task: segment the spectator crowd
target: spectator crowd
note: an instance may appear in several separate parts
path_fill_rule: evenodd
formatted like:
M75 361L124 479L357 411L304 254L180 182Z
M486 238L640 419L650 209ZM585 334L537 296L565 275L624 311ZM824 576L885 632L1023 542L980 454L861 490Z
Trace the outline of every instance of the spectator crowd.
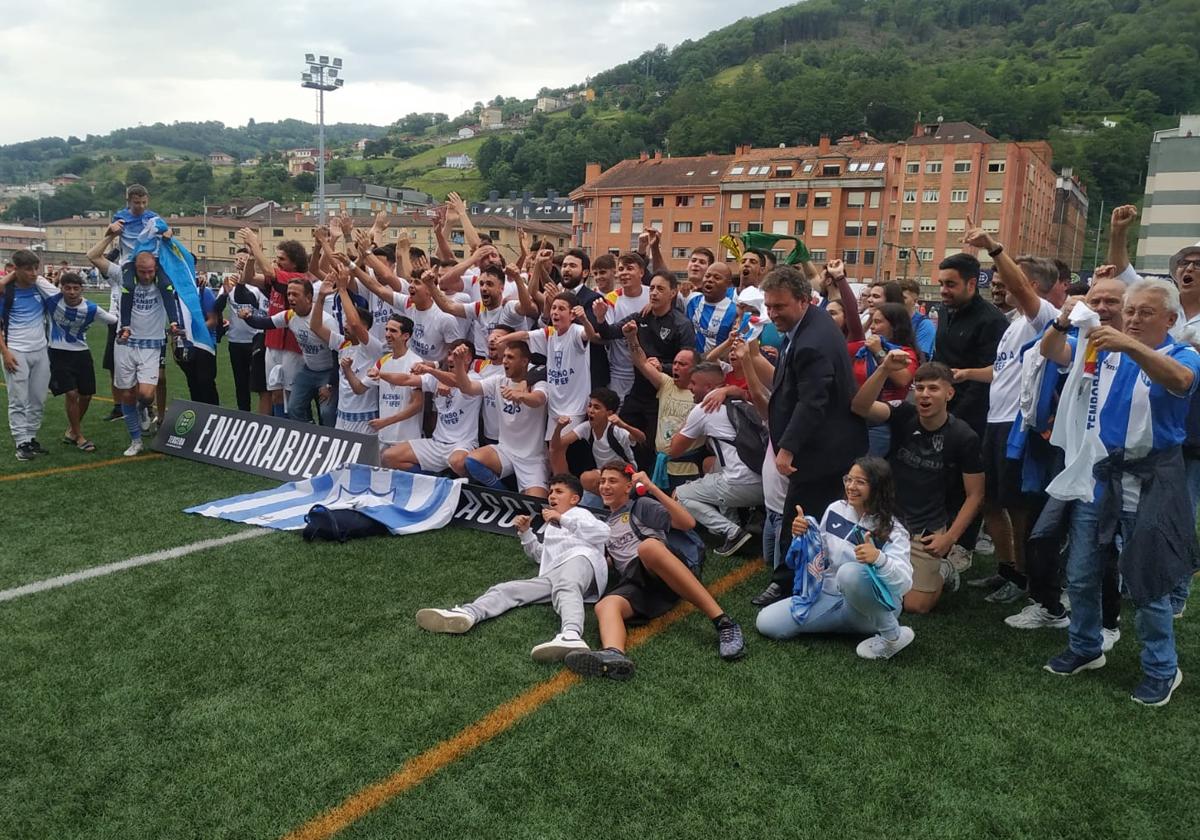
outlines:
M1196 507L1200 499L1200 353L1200 244L1174 257L1169 280L1138 277L1126 253L1135 208L1113 210L1108 256L1087 284L1072 284L1068 268L1038 255L1010 254L995 236L969 222L961 250L938 264L939 302L922 308L918 283L877 281L856 296L839 261L780 263L775 252L728 242L693 249L681 277L666 267L662 234L647 229L632 252L594 256L527 239L513 262L473 228L461 198L452 194L435 223L438 251L428 255L380 214L364 229L345 216L267 254L251 229L239 232L238 270L216 292L197 282L205 325L227 348L237 407L378 437L383 467L454 476L547 499L541 522L518 521L521 546L538 567L537 577L499 584L466 604L420 610L416 620L427 631L461 633L518 605L550 602L561 617L561 633L531 653L588 675L629 678L635 667L625 652L626 625L655 618L683 599L712 619L722 659L744 656L745 636L700 580L706 531L717 555L732 556L756 538L772 576L755 599L758 633L773 639L832 633L864 637L855 650L864 659L892 658L915 640L904 613L929 613L955 591L981 548L995 554L997 573L971 579L990 602L1020 604L1005 621L1014 630L1067 629L1066 646L1043 667L1061 677L1101 668L1121 635L1121 614L1132 609L1144 677L1131 696L1144 705L1165 705L1182 679L1173 638L1197 564ZM87 259L112 288L107 309L85 298L79 272L42 276L36 253L18 251L0 282L0 331L10 427L18 460L48 457L40 435L47 392L65 396L65 444L94 452L83 425L97 386L87 335L97 321L108 326L104 359L115 406L109 417L124 422L134 457L165 411L166 354L172 353L194 400L217 404L217 356L186 340L185 312L146 241L155 219L146 189L136 186ZM602 647L592 651L583 639L586 603L593 603ZM464 229L464 256L457 257L447 232L451 218ZM996 266L991 289L980 289L980 251Z

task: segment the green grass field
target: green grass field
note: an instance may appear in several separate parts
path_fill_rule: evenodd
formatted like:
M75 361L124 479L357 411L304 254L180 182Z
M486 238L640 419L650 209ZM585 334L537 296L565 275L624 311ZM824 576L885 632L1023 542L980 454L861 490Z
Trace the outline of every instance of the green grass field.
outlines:
M748 838L1187 838L1200 834L1200 768L1194 758L1200 677L1196 617L1191 611L1176 627L1185 682L1167 709L1141 709L1127 698L1140 673L1130 610L1108 668L1064 681L1039 666L1065 645L1065 631L1015 632L1001 623L1014 607L988 605L973 591L950 595L934 616L904 618L917 630L916 643L891 663L858 661L849 638L772 643L755 635L749 598L766 582L761 570L720 598L748 631L749 655L735 664L718 662L711 625L691 613L632 652L640 671L630 683L572 683L511 727L455 758L344 828L346 838ZM513 539L451 528L428 535L313 546L292 534L276 533L0 603L0 838L278 838L294 831L558 673L530 661L528 650L557 629L550 608L523 609L458 637L425 635L412 622L415 609L466 601L496 581L531 572ZM244 530L241 526L182 514L191 504L270 486L261 479L181 460L141 458L93 469L42 475L41 471L119 457L126 440L120 423L100 423L101 402L85 427L101 449L90 456L58 445L63 402L51 398L41 439L54 453L31 463L15 462L7 435L0 438L0 591L56 575ZM715 582L748 560L711 557L706 579ZM233 401L227 356L219 358L221 396ZM169 363L170 393L182 397L183 376Z

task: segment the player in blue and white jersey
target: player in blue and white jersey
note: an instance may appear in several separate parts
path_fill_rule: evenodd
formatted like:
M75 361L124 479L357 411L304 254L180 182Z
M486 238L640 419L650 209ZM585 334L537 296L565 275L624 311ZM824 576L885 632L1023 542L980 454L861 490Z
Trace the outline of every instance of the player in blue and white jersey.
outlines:
M727 339L737 323L736 301L733 294L731 268L724 262L715 262L707 267L704 273L700 291L693 294L685 303L685 313L695 328L695 350L702 356L720 345Z
M50 377L50 368L47 350L45 299L58 293L57 289L38 273L40 263L36 253L21 249L12 255L13 270L0 278L0 350L7 389L9 427L16 447L17 460L28 460L49 452L35 439L43 420L45 397Z
M87 343L86 332L95 323L116 324L116 316L83 297L83 281L79 274L66 271L59 279L59 293L45 299L45 306L50 319L49 360L51 373L49 387L54 396L64 395L68 426L63 442L86 452L95 451L95 445L83 435L81 428L82 420L96 391L96 384L93 359Z

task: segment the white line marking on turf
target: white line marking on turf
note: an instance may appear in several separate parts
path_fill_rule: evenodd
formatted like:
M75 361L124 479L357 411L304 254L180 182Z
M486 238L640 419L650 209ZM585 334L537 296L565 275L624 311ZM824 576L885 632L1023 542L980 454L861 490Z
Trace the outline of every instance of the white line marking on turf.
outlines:
M267 535L274 532L268 529L257 529L237 533L223 537L199 541L182 546L135 557L58 576L0 591L0 602L10 601L25 596L63 587L82 581L141 566L177 558L201 551Z

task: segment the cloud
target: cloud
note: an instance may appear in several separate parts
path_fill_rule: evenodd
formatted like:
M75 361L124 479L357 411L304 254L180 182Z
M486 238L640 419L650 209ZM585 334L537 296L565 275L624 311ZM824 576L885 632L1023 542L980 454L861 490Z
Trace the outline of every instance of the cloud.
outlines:
M163 4L158 8L137 3L0 0L2 43L0 77L6 80L0 144L53 135L102 134L117 128L157 122L219 120L229 125L289 118L315 120L315 97L298 86L305 52L342 56L347 86L326 99L326 121L387 124L412 111L440 111L453 116L496 95L530 97L540 88L565 86L635 57L660 43L675 44L732 23L728 4L714 0L553 0L465 0L447 5L398 4L391 0L353 0L341 3L290 0L257 4L219 0L203 4ZM778 0L741 0L738 15L753 15L784 5Z

